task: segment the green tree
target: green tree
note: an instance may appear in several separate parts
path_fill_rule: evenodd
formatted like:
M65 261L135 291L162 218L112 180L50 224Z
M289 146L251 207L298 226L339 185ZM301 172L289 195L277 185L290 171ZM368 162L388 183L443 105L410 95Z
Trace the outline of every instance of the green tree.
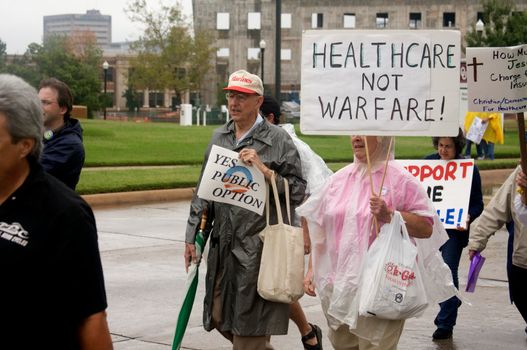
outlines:
M210 59L212 52L210 36L205 32L198 32L193 36L181 13L178 6L162 6L158 12L149 9L146 4L146 0L134 0L125 10L132 21L140 23L146 28L143 34L132 48L138 55L130 61L134 72L129 79L136 88L155 90L160 90L167 88L175 91L178 96L187 91L199 90L205 75L210 68Z
M472 31L467 33L466 40L468 47L482 47L480 46L490 47L513 46L527 43L527 12L515 12L515 4L513 0L485 0L482 2L483 8L483 15L482 20L484 24L484 30L481 34L476 31L475 25L472 26Z
M6 48L7 47L5 42L3 42L0 38L0 72L5 72L6 59L7 55Z
M80 48L76 38L68 37L54 36L45 41L43 45L35 44L31 44L28 51L32 61L36 66L39 74L41 78L54 77L66 83L70 88L74 96L74 103L87 106L89 115L92 115L93 111L101 109L104 97L101 93L100 67L100 63L102 59L102 51L92 42L86 42Z
M131 112L140 110L141 102L137 93L129 86L123 94L124 95L121 96L126 98L126 105L128 109Z

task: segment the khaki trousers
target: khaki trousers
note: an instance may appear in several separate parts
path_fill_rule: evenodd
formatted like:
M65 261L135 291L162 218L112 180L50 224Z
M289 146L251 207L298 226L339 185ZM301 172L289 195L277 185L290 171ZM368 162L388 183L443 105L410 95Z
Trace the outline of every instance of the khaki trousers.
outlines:
M359 338L354 334L350 332L348 327L344 325L340 327L335 331L329 327L328 337L335 349L336 350L396 350L398 342L403 330L404 324L404 320L399 320L397 321L391 321L386 330L385 335L379 344L380 345L374 345L367 340Z
M235 335L230 332L221 331L222 317L221 279L217 278L215 283L212 307L212 322L215 328L227 339L233 344L233 350L274 350L273 346L270 343L270 336L245 336Z

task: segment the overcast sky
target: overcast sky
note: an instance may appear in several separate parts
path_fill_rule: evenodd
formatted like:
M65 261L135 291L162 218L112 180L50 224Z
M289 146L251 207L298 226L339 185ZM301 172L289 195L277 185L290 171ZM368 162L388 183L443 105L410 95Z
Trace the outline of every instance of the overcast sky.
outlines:
M87 10L96 9L104 15L112 15L112 41L116 42L136 39L142 29L139 24L130 22L123 10L131 0L0 0L0 39L7 44L7 54L20 54L24 53L28 45L33 42L41 43L43 34L43 16L61 14L84 14ZM164 0L162 4L169 5L178 2L182 4L183 11L186 15L191 16L191 0ZM146 0L151 8L159 8L160 0Z

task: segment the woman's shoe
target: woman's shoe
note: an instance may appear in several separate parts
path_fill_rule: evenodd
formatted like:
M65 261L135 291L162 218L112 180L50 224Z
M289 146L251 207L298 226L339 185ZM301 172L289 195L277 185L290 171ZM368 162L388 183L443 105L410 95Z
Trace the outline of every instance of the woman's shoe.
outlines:
M452 330L450 330L442 328L437 328L432 337L433 337L434 340L443 340L452 338L452 334L453 334Z
M305 350L323 350L322 343L322 332L320 328L316 325L312 324L308 324L311 326L311 331L307 334L301 338L303 345ZM308 344L307 341L313 338L316 337L317 341L317 344L313 345Z

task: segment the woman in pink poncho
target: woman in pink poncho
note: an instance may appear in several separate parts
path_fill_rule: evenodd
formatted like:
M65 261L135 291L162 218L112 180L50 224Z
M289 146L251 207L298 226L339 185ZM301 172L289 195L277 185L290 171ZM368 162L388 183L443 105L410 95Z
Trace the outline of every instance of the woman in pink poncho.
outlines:
M312 254L305 282L306 293L314 296L316 287L330 329L328 337L336 349L396 349L404 324L404 320L386 320L373 317L358 316L358 292L362 268L362 263L369 246L376 239L374 216L379 227L390 221L394 210L401 212L410 235L416 239L419 255L430 278L441 278L427 295L430 301L449 297L455 293L447 266L443 262L437 250L448 238L438 219L428 198L421 186L403 167L392 161L388 162L384 183L381 190L386 158L393 160L393 148L389 147L392 138L371 136L366 137L352 136L351 140L354 157L353 163L335 173L321 189L315 193L297 210L298 214L306 218L312 242ZM371 184L368 172L365 138L368 145L374 191L381 196L371 195Z

